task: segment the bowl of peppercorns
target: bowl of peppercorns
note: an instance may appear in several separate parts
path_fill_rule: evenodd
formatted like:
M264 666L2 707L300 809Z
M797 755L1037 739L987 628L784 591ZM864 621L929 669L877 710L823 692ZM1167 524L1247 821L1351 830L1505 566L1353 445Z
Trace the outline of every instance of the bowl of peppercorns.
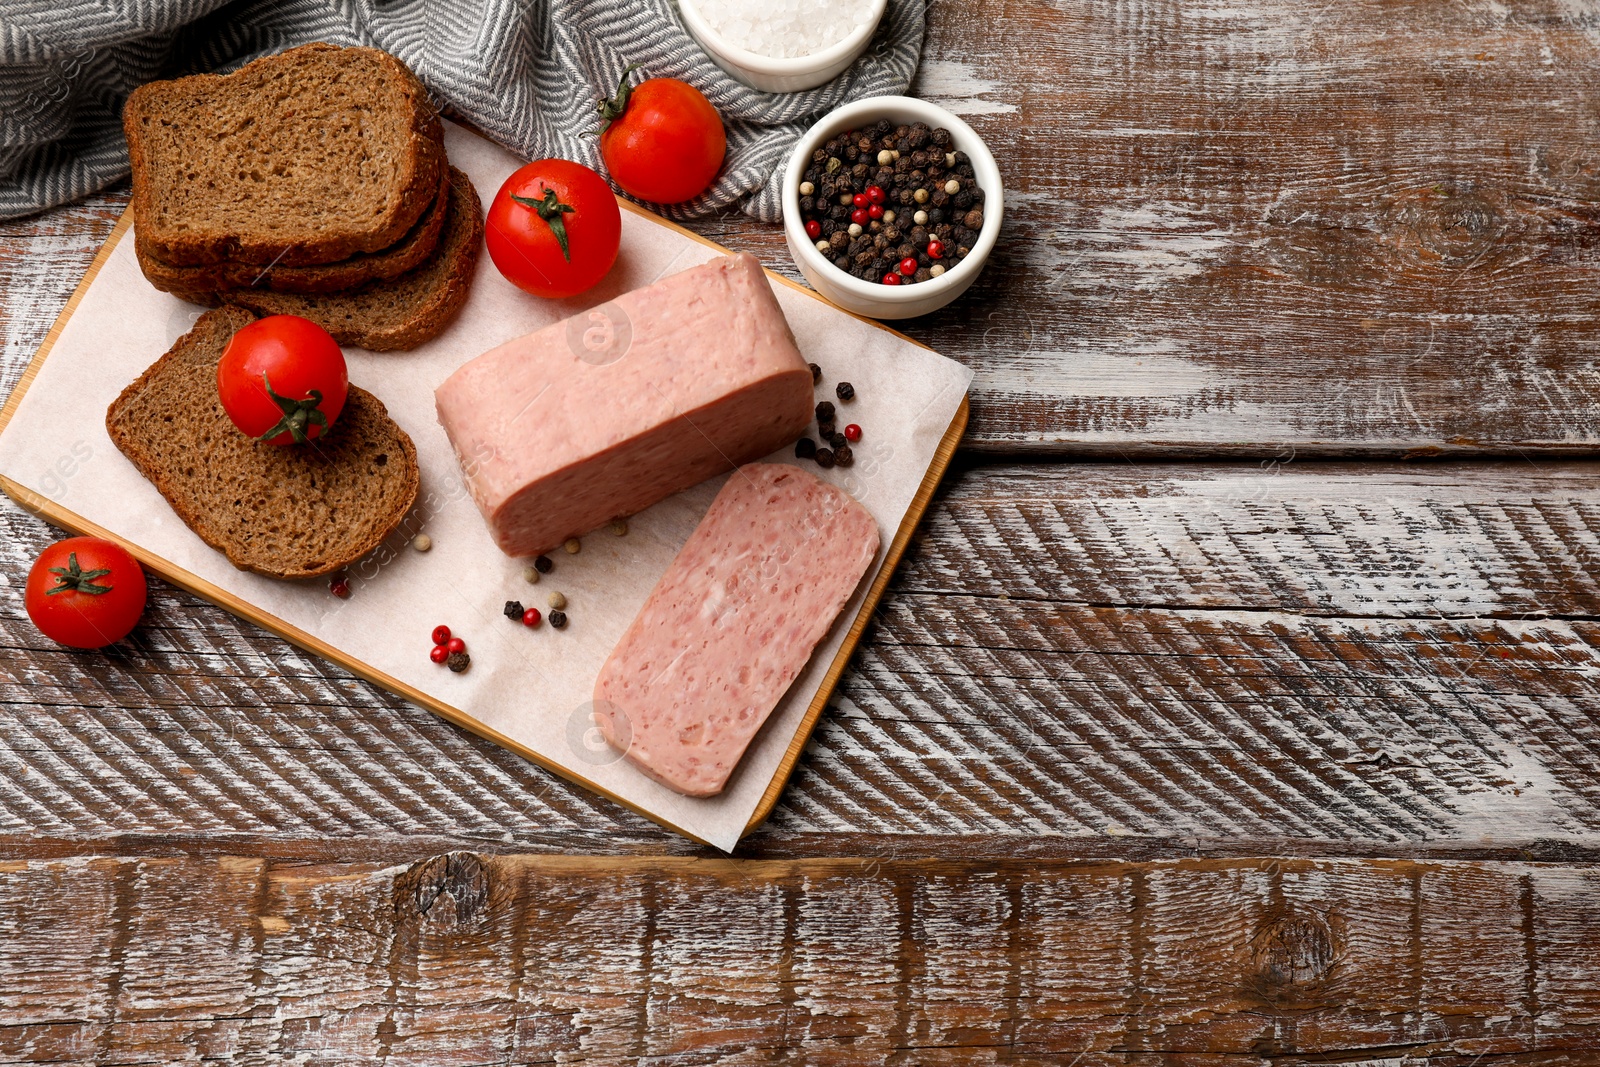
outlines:
M930 313L955 299L973 283L996 242L1003 217L1003 187L994 157L969 125L939 106L909 97L873 97L845 105L826 116L800 140L790 158L782 187L785 237L798 268L814 289L845 310L880 319L902 319Z

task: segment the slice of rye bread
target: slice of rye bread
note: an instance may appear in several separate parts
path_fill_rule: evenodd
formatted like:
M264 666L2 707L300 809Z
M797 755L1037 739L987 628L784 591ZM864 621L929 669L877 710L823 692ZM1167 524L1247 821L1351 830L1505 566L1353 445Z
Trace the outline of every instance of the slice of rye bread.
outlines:
M233 333L256 318L248 310L231 307L204 313L191 330L119 395L107 410L106 427L113 442L166 499L183 522L238 568L279 579L312 578L349 566L380 545L413 506L420 484L414 443L370 393L351 385L345 406L328 433L305 445L273 446L252 441L234 426L217 398L216 365Z
M329 263L394 246L418 220L435 194L444 162L441 123L424 87L398 59L375 49L314 43L257 60L227 75L204 74L146 84L132 92L122 113L133 178L132 204L136 230L149 252L175 267L230 262L291 266Z
M323 293L345 290L376 280L392 278L414 268L426 260L437 247L447 213L450 184L450 168L442 168L437 194L423 215L401 241L377 253L360 253L335 263L299 267L267 266L230 262L201 266L174 266L151 254L145 241L136 234L136 255L143 274L156 288L167 292L245 288L260 288L286 292Z
M199 292L173 291L180 298L212 307L235 304L263 314L294 314L321 324L339 343L379 351L409 350L438 335L454 318L466 300L483 238L483 214L477 192L464 174L451 167L452 189L445 227L436 252L428 262L399 278L375 282L349 292L324 294L280 293L256 289Z

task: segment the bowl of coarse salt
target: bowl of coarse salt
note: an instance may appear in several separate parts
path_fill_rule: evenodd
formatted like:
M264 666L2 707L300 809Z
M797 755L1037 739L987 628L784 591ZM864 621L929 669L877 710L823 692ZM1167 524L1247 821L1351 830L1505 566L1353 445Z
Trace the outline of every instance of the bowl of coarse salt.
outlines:
M836 77L854 62L865 49L886 9L886 0L679 0L679 9L687 29L710 57L729 74L751 87L768 92L790 92L816 87Z

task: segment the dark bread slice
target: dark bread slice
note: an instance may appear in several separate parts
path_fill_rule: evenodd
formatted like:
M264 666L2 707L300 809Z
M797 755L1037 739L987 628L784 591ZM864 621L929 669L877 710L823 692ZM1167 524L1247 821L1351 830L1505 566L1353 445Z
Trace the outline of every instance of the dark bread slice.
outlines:
M399 59L374 49L313 43L257 60L228 75L204 74L146 84L131 93L122 115L132 168L134 224L149 253L176 267L228 262L295 266L329 263L393 246L418 221L436 191L444 161L441 123L424 87Z
M279 293L255 289L202 292L173 291L182 299L214 307L232 303L263 314L294 314L321 324L340 343L378 351L409 350L438 335L456 316L467 297L483 237L483 214L477 194L467 176L451 167L453 183L445 228L434 256L425 264L402 276L342 293L320 294Z
M346 290L372 281L396 277L424 262L436 250L447 214L450 184L450 168L442 168L437 194L421 218L400 242L377 253L360 253L335 263L300 267L266 266L229 262L204 266L173 266L150 253L146 242L136 234L136 255L143 274L158 290L169 291L218 290L236 288L261 288L285 292L322 293Z
M183 522L238 568L275 578L296 579L328 574L355 562L380 545L413 506L420 484L414 443L371 394L351 385L345 406L328 434L306 445L279 447L256 443L235 428L218 399L215 367L233 333L256 318L247 310L231 307L204 313L191 330L119 395L107 411L106 426L112 441L166 499Z

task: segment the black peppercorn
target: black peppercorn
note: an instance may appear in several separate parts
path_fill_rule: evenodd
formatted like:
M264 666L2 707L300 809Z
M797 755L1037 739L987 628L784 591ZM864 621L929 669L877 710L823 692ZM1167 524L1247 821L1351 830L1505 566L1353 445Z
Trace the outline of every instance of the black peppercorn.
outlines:
M503 614L508 618L520 622L525 609L521 603L513 600L509 600L504 603Z
M819 436L825 440L831 439L835 432L836 424L831 420L824 422L819 422L818 426Z
M452 672L461 673L467 670L470 665L470 656L466 651L449 653L445 663Z
M834 451L833 458L833 464L844 469L853 466L853 450L846 444L840 446Z
M544 555L539 555L534 561L534 566L537 571L542 574L548 573L553 569L553 564L549 557Z
M831 402L827 401L822 401L817 404L815 410L815 414L819 423L833 421L836 413L835 405Z
M829 443L835 451L835 457L837 461L837 450L846 446L847 439L843 433L837 431L828 435Z
M808 364L811 371L814 385L821 380L822 372L820 366L813 362Z
M796 458L803 459L811 458L815 456L817 449L816 443L810 437L803 437L796 441L794 454Z
M816 452L814 458L819 467L826 469L833 467L835 462L835 454L830 448L819 448Z
M853 386L850 382L842 382L837 385L835 392L839 400L847 402L853 400L855 393ZM829 405L830 409L833 405Z
M551 626L557 629L563 629L567 623L567 616L563 611L557 610L552 610L548 616L548 620Z

